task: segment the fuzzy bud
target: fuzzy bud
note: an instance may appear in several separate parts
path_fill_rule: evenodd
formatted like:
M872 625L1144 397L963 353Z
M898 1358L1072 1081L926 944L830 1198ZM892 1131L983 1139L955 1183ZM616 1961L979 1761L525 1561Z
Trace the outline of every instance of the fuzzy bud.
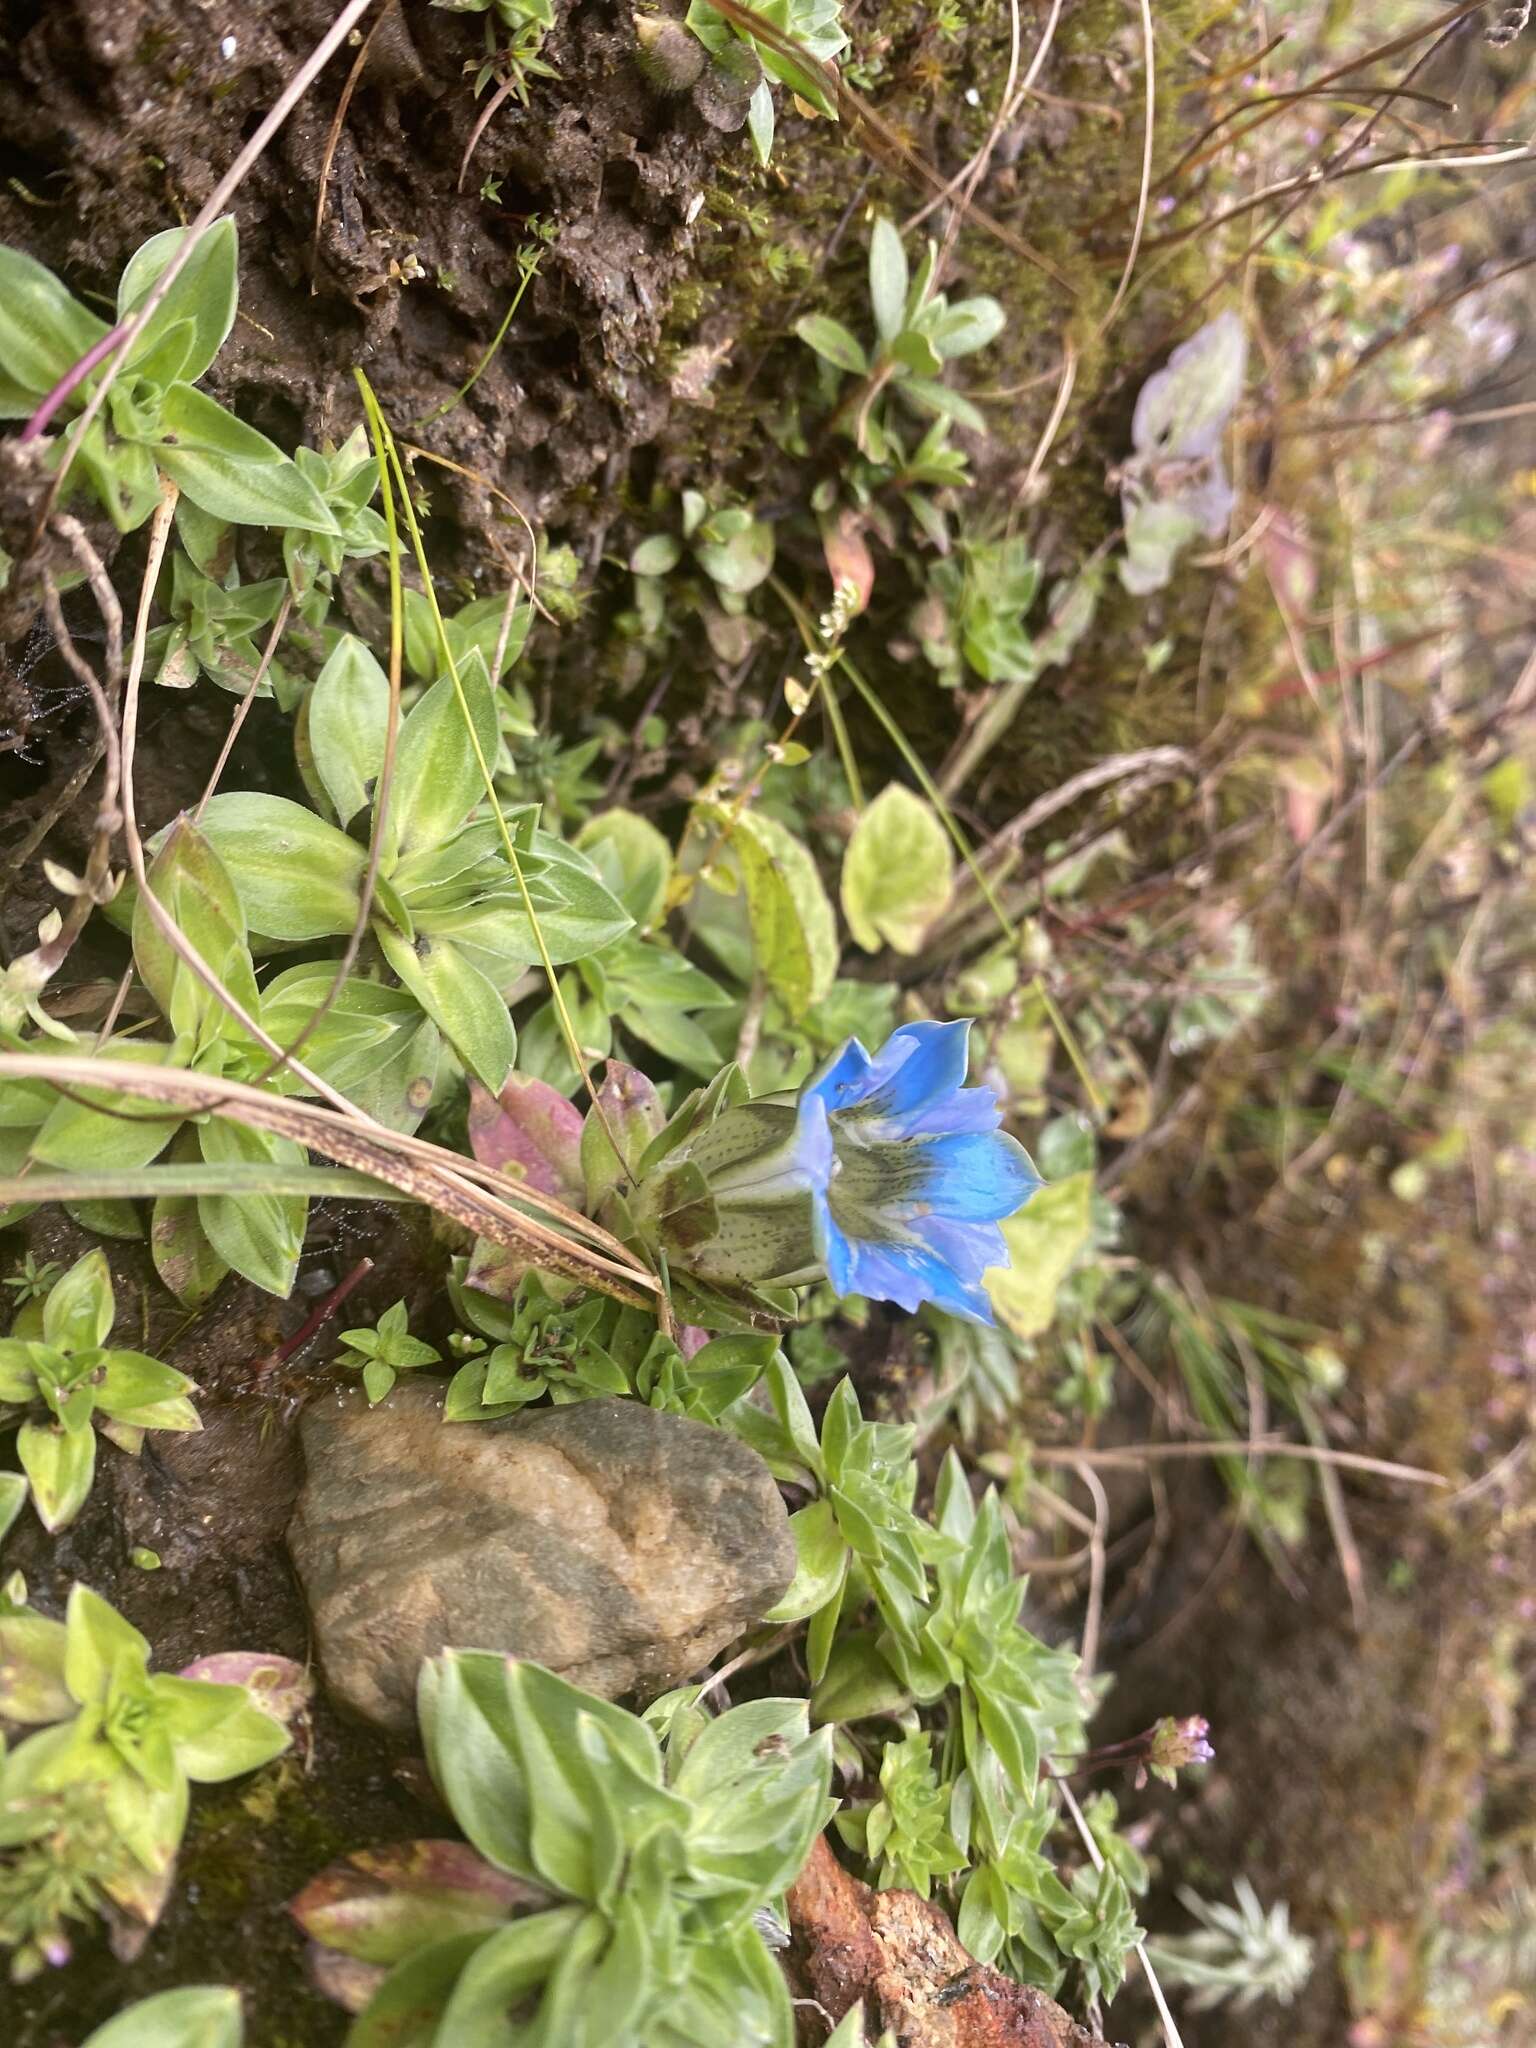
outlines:
M648 84L662 96L674 96L689 90L702 75L707 58L703 45L681 23L666 17L638 15L634 17L639 67Z

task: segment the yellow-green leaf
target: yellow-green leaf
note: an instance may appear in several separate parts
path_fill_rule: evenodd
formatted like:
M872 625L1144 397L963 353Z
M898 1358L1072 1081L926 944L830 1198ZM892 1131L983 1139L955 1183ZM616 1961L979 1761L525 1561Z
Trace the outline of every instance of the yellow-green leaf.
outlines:
M837 973L838 947L834 913L809 850L775 819L749 809L735 815L720 803L700 806L705 823L728 834L730 849L746 898L756 962L773 992L796 1020L827 994Z
M1009 1267L989 1269L984 1282L999 1318L1016 1336L1029 1337L1045 1332L1053 1320L1059 1287L1090 1237L1093 1175L1084 1171L1043 1187L1025 1206L1001 1226L1011 1259Z
M906 956L918 952L930 926L949 904L953 886L953 856L948 836L931 804L904 786L893 782L867 807L854 832L844 855L840 892L843 909L853 938L864 951L879 952L885 945Z

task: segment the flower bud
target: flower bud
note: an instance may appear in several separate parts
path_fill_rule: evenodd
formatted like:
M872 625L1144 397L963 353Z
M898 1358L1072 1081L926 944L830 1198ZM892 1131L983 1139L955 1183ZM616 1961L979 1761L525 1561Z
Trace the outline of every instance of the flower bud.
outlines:
M818 1146L792 1103L765 1099L727 1108L675 1149L643 1183L634 1201L636 1217L678 1266L708 1283L750 1285L814 1278L821 1270L816 1240L814 1189L826 1177L825 1144Z

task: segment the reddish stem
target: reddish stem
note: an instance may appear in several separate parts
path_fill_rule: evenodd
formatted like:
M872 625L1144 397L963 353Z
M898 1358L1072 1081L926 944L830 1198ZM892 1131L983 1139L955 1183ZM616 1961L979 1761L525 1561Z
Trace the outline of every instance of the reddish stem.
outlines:
M374 1267L373 1258L365 1256L313 1311L295 1335L260 1361L256 1369L262 1374L279 1368L298 1352L323 1325L334 1316L344 1302Z
M19 440L23 445L40 438L57 411L98 365L117 347L124 337L128 323L123 320L113 327L80 358L44 398L21 430Z

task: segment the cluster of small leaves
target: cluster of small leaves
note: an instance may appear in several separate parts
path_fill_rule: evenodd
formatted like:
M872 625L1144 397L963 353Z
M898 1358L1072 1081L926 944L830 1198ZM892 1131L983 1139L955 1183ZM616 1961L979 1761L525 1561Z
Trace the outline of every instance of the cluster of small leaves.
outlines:
M303 1148L280 1136L218 1119L195 1119L98 1089L62 1096L39 1082L10 1088L0 1155L12 1168L25 1162L66 1171L138 1169L166 1154L173 1164L218 1168L241 1193L158 1196L151 1218L151 1246L160 1276L189 1306L203 1301L231 1268L275 1294L290 1292L303 1240L308 1205L304 1195L274 1191L274 1182L305 1169ZM126 1029L97 1049L104 1060L155 1061L211 1077L253 1081L272 1065L266 1051L174 946L140 894L114 904L114 913L130 920L135 976L170 1032L168 1041ZM289 1043L310 1020L319 995L290 1027L282 976L259 993L244 912L227 870L207 835L183 817L166 833L148 872L148 893L249 1016ZM92 1046L55 1024L49 1034L56 1045L86 1051ZM330 1036L337 1037L348 1021L344 1010ZM26 1210L20 1205L8 1212L11 1221Z
M512 1302L504 1302L464 1284L462 1274L450 1283L460 1317L493 1348L461 1365L446 1393L446 1421L494 1420L546 1396L557 1405L604 1396L634 1397L659 1410L713 1423L758 1382L777 1346L775 1337L742 1332L718 1336L686 1355L645 1313L530 1271L520 1280Z
M388 1396L400 1372L440 1363L440 1355L435 1349L410 1335L405 1301L397 1301L379 1317L374 1326L349 1329L342 1333L343 1348L336 1361L340 1367L359 1370L369 1404L376 1405Z
M528 80L533 77L556 78L557 72L539 54L548 31L554 24L553 0L431 0L434 5L453 12L494 16L485 23L485 60L477 69L475 91L478 96L493 79L502 82L522 105L528 103ZM506 32L505 40L496 33L496 25Z
M484 2015L520 2008L527 2048L714 2048L727 2039L741 2048L791 2048L795 2032L788 1990L754 1918L789 1885L830 1813L831 1730L810 1734L803 1700L763 1699L709 1719L688 1691L658 1700L643 1719L573 1688L540 1667L475 1651L449 1651L423 1665L418 1706L432 1776L477 1856L432 1857L446 1845L420 1844L326 1872L293 1903L294 1916L319 1945L366 1966L330 1978L367 2002L349 2037L351 2048L384 2048L408 2016L423 2048L468 2040Z
M269 1762L289 1746L287 1722L308 1699L308 1681L300 1668L283 1659L234 1652L203 1659L178 1675L151 1673L149 1643L103 1600L81 1584L72 1589L64 1622L49 1619L26 1605L25 1589L13 1579L0 1597L0 1719L33 1729L0 1761L0 1943L12 1949L12 1976L22 1980L70 1954L68 1924L100 1911L130 1930L152 1927L165 1901L187 1818L190 1782L222 1782Z
M337 536L340 527L319 491L295 460L197 388L234 323L238 289L237 232L228 217L204 231L195 249L119 367L103 409L80 442L78 465L115 525L127 532L144 523L159 501L158 473L169 476L192 503L215 520ZM14 248L0 247L0 418L27 419L112 331L43 266ZM182 246L187 230L171 229L144 243L125 268L116 293L119 325L135 317ZM94 371L73 387L63 405L67 417L85 407L101 374Z
M189 1395L196 1391L189 1377L143 1353L108 1345L117 1311L106 1256L96 1248L23 1303L0 1350L0 1426L17 1423L17 1453L39 1517L51 1533L69 1526L84 1504L94 1479L98 1431L130 1454L137 1455L147 1430L195 1431L202 1426Z
M795 1581L769 1619L806 1621L813 1714L849 1732L873 1717L924 1713L932 1727L876 1748L880 1798L854 1807L842 1826L846 1841L863 1846L880 1884L905 1883L926 1895L936 1882L954 1890L960 1939L981 1961L998 1961L1018 1978L1056 1991L1074 1969L1090 1997L1111 1996L1140 1935L1132 1901L1148 1877L1136 1854L1104 1822L1105 1869L1082 1868L1065 1881L1049 1843L1060 1817L1044 1761L1082 1753L1090 1701L1070 1652L1048 1647L1020 1622L1025 1586L1015 1573L1000 1501L990 1489L977 1506L958 1458L951 1452L942 1469L931 1522L914 1511L913 1429L864 1421L847 1380L834 1391L818 1434L794 1374L776 1360L765 1375L772 1413L743 1402L725 1417L783 1479L812 1487L818 1497L792 1517L799 1562Z
M741 116L731 117L738 94L744 101L744 117L757 159L765 166L770 161L777 122L770 79L787 85L801 109L836 120L837 106L822 66L829 64L849 43L841 22L841 0L765 0L751 10L804 55L800 56L754 33L750 24L731 19L704 0L692 0L683 21L712 59L719 126L738 126Z
M882 216L873 227L869 258L869 292L876 333L874 345L867 348L843 325L823 314L806 314L796 324L796 333L835 372L861 380L839 403L837 423L875 463L885 466L906 461L899 444L890 442L880 401L887 388L910 410L941 423L960 425L980 434L985 431L985 419L970 401L940 380L944 364L978 351L998 336L1006 321L1002 306L991 297L975 297L952 304L936 287L938 246L930 241L915 277L911 275L901 237L893 224ZM938 442L926 460L935 459Z
M1191 2009L1200 2013L1224 2005L1241 2012L1266 1997L1288 2006L1306 1985L1314 1965L1311 1940L1291 1929L1288 1905L1282 1900L1265 1910L1250 1880L1240 1875L1234 1882L1235 1906L1206 1900L1189 1887L1179 1887L1178 1899L1198 1923L1197 1931L1162 1936L1149 1945L1157 1969L1168 1981L1192 1989Z
M636 611L643 630L653 635L662 624L669 598L663 584L687 554L709 582L714 599L729 617L744 613L748 596L764 582L773 569L775 543L772 525L738 504L712 508L703 494L691 488L681 494L679 531L662 530L644 537L631 552L629 566L635 578Z

